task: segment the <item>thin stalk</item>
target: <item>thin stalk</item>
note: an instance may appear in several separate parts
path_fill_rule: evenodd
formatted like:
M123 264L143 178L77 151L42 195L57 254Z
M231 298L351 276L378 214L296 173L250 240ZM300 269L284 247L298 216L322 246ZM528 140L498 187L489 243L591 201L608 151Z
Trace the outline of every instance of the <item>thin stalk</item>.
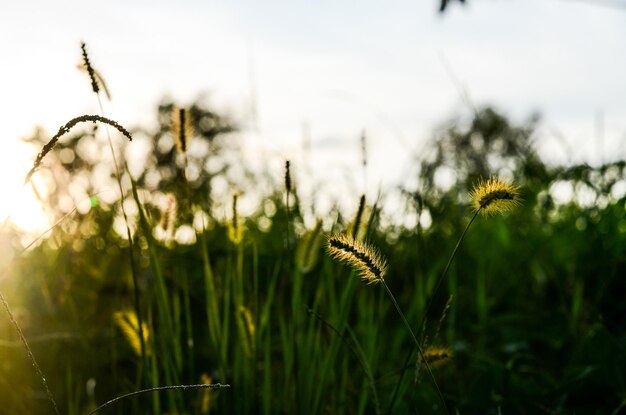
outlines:
M230 388L230 385L226 384L217 383L215 384L204 384L182 385L163 386L140 390L125 394L112 399L103 404L89 413L89 415L92 415L100 411L106 407L118 401L137 395L147 393L175 390L204 389L210 389L212 390L226 388Z
M396 309L406 327L410 333L412 338L414 341L421 359L422 359L429 374L433 380L433 382L446 414L450 414L441 391L431 370L430 366L424 356L420 343L417 339L413 331L404 314L400 308L394 296L386 283L384 279L381 278L380 280Z
M445 278L461 244L466 234L482 208L477 209L458 240L454 249L445 267L443 272L440 276L436 282L435 286L431 295L429 301L423 314L421 327L423 326L426 318L431 307L434 301L435 296L442 282Z
M411 367L410 362L413 355L414 349L410 349L407 354L404 363L400 372L399 378L394 389L388 411L387 413L392 414L395 403L403 380L406 372L409 367Z
M436 292L437 292L442 282L445 278L460 246L471 225L476 218L481 209L478 209L474 214L459 239L448 261L444 270L436 282L435 286L423 314L421 326L424 331L426 319L434 300ZM408 363L412 355L412 351L410 351L407 356L400 374L399 380L394 389L389 411L391 412L395 403L400 386L406 372L409 367Z
M127 235L129 246L128 250L131 267L131 273L133 282L134 306L138 321L140 343L141 349L141 360L142 364L140 369L140 373L142 371L146 354L141 314L139 293L138 280L137 276L138 274L136 262L134 256L134 245L130 230L127 213L124 206L125 198L122 185L120 172L115 152L109 130L107 125L105 125L105 129L107 136L109 146L112 156L114 164L116 179L120 193L121 198L120 203L121 208L126 227ZM102 116L105 116L104 110L99 93L96 93L98 103Z
M376 387L372 372L367 360L364 352L350 327L346 325L346 329L354 345L350 343L348 338L333 325L318 313L311 308L307 308L308 313L313 315L321 322L343 340L357 359L365 375L370 386L375 408L376 414L380 414L380 405Z
M60 415L56 402L50 389L43 373L39 366L21 329L21 328L16 320L6 299L0 290L0 299L8 315L10 320L19 336L21 344L22 344L26 351L29 359L33 365L37 374L41 379L48 398L52 404L56 414ZM43 232L27 245L22 250L16 257L16 258L25 252L48 232L60 224L64 220L75 212L76 207L62 217L50 227ZM2 278L11 265L0 271L0 278ZM12 262L16 259L14 258L11 262Z
M50 389L45 378L45 377L36 360L21 329L14 316L7 301L1 291L0 294L0 301L3 305L6 311L9 316L10 320L18 334L23 345L26 350L29 359L34 367L36 372L41 379L43 385L45 389L48 399L52 403L55 413L58 415L60 415L56 402Z

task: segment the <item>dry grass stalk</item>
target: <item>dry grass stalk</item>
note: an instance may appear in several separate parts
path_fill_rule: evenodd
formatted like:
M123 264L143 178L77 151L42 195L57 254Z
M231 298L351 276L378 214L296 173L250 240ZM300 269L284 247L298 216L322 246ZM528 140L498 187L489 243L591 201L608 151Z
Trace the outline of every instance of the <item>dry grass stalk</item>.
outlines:
M82 122L101 122L111 126L116 129L129 139L129 141L132 141L132 136L125 128L115 121L99 115L83 115L72 119L66 123L66 124L59 128L58 132L46 143L36 158L33 166L26 176L24 183L25 184L29 181L31 177L40 165L43 159L55 146L60 138L67 133L76 125Z

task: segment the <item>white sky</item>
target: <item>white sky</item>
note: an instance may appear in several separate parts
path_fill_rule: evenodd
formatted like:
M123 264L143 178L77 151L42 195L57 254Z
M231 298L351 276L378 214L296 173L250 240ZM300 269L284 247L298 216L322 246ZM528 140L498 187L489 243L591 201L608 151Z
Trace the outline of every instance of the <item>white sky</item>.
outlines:
M75 69L80 60L79 41L86 41L93 65L105 76L113 97L106 114L126 127L153 120L157 102L166 94L184 104L206 91L217 108L233 114L249 127L251 96L256 96L260 137L244 129L242 147L249 150L262 145L271 169L278 175L286 158L302 167L302 125L308 125L312 144L311 160L317 181L334 183L336 191L348 190L350 197L361 192L359 134L367 129L369 141L368 191L372 196L381 182L386 186L402 182L413 163L409 149L420 150L435 128L452 115L465 113L465 108L443 62L442 54L477 105L491 103L519 122L535 110L543 114L545 131L558 130L569 144L572 160L596 163L625 157L626 121L626 11L568 0L470 0L464 8L454 1L445 15L437 14L437 0L359 1L121 1L22 0L0 2L0 118L4 145L0 155L1 186L5 201L0 208L0 221L8 214L24 227L32 227L38 219L28 191L19 188L35 154L19 144L19 139L31 133L35 125L43 125L51 135L68 120L83 113L99 113L87 79ZM567 152L554 136L547 132L539 146L547 159L564 162ZM603 121L603 144L597 144L596 119L600 113Z

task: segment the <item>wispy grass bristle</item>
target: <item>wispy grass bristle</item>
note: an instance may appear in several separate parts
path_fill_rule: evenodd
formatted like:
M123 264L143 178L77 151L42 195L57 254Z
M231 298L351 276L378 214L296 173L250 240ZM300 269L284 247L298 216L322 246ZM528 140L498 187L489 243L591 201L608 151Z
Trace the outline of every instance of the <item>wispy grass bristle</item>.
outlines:
M101 122L109 125L116 129L131 141L132 141L132 136L125 128L115 121L105 117L97 115L83 115L72 119L66 123L66 124L59 128L58 132L46 143L36 158L33 166L26 176L24 183L25 184L29 181L32 175L40 165L43 159L55 146L60 138L69 132L71 128L72 128L79 123L84 122Z
M329 237L327 246L329 254L336 259L347 263L359 271L361 278L369 284L383 282L387 267L386 261L378 251L378 250L365 242L359 241L348 235L339 234Z
M486 180L481 180L475 185L470 194L471 201L475 211L485 215L493 215L509 211L520 205L521 202L519 188L497 177L492 177Z

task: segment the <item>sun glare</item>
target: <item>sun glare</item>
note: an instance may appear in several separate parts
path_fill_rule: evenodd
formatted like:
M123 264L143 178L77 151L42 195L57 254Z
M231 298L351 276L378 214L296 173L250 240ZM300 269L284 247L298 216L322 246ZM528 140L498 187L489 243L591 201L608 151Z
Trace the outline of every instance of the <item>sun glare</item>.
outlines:
M8 151L4 152L0 157L0 175L5 178L2 185L3 203L0 203L0 220L3 224L7 221L15 225L15 227L29 235L37 235L50 226L49 221L41 203L35 194L31 185L27 184L23 185L25 174L15 173L25 171L24 160L29 158L25 153L24 146L16 145L19 143L7 143Z

